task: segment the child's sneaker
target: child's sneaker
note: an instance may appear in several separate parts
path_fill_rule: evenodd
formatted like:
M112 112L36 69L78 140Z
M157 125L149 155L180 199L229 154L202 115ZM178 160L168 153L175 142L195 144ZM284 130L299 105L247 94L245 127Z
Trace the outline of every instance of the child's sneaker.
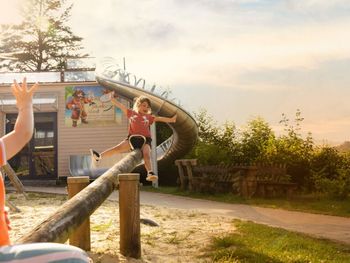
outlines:
M102 157L101 156L99 153L92 149L88 150L90 151L91 157L91 164L93 168L95 168L99 165L98 164Z
M154 171L149 171L146 178L147 181L152 181L152 182L157 180L158 178L159 177L152 172Z

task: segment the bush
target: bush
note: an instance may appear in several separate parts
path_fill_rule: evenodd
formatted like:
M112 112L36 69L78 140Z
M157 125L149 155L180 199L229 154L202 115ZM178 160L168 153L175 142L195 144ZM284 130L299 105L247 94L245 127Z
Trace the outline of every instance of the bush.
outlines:
M350 168L348 162L348 156L340 153L335 149L330 147L322 147L322 148L315 150L311 164L311 168L314 190L319 193L328 195L330 197L340 199L346 199L350 191Z
M316 191L319 193L324 194L332 198L344 200L345 199L349 196L350 190L350 170L348 169L341 169L337 171L338 176L336 178L332 176L334 178L328 178L325 174L325 170L322 170L317 172L313 171L312 173L312 177L314 181Z
M194 149L187 157L198 159L201 164L213 165L216 164L233 164L242 163L246 164L261 163L282 163L287 165L287 172L291 177L291 181L297 183L302 190L309 192L314 191L332 196L338 198L345 198L349 195L350 159L350 154L346 155L340 153L333 148L327 147L315 148L313 139L310 133L304 138L300 132L302 119L300 110L297 110L293 124L292 125L286 115L282 113L282 119L280 122L284 127L284 134L277 137L266 121L259 117L248 121L247 125L242 129L238 130L233 123L226 123L222 126L217 125L204 109L195 115L199 129L199 139Z

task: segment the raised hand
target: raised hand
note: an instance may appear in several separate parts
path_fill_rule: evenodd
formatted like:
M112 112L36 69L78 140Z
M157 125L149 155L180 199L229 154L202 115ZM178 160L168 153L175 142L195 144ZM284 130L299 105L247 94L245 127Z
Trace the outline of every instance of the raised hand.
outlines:
M16 80L14 80L14 82L11 87L13 95L15 96L17 106L20 111L28 107L32 107L32 98L34 93L37 89L39 85L36 82L29 90L27 87L26 78L24 78L22 84L18 84Z

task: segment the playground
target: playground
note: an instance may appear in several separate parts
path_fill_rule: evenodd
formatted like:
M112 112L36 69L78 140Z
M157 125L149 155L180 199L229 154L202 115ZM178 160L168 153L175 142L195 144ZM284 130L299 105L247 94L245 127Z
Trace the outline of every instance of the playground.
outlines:
M89 252L95 262L207 262L211 260L207 252L214 239L236 231L234 219L248 220L262 224L308 234L317 238L324 238L348 244L350 224L345 218L298 213L241 205L231 206L219 203L154 194L150 195L143 194L139 207L139 173L144 174L141 152L136 150L113 162L102 169L91 167L90 156L86 156L88 141L81 146L81 141L90 137L85 135L98 131L103 132L104 128L78 127L83 124L78 121L77 127L70 124L63 140L58 142L57 151L58 164L49 166L44 160L41 164L44 175L46 170L53 170L51 178L59 178L62 173L67 175L69 201L65 187L51 188L42 196L27 188L29 198L9 195L8 200L13 202L21 212L11 214L12 226L11 239L18 243L47 242L65 243L89 216L91 241L88 248L78 246ZM198 127L194 118L179 105L170 100L163 94L157 94L152 90L148 90L127 78L127 75L113 64L114 60L106 59L103 65L103 70L96 70L96 81L86 88L86 92L97 87L97 83L103 87L114 91L130 102L136 97L144 95L151 98L153 110L163 116L177 116L177 122L170 124L173 134L157 147L153 147L153 165L160 170L160 182L171 175L163 169L175 163L178 169L179 187L184 190L212 193L219 192L232 192L247 199L259 194L265 197L279 197L282 191L286 199L293 197L296 184L290 182L284 165L238 165L204 166L193 159L182 159L195 145L198 135ZM76 192L74 197L69 193L70 179L79 180L79 176L84 176L87 184ZM67 107L63 100L58 99L56 109ZM63 147L68 140L76 152L71 152L68 147ZM155 221L158 226L147 225L147 220ZM125 187L132 180L134 188ZM38 177L38 173L33 173L29 171L29 175ZM137 179L128 178L131 172ZM111 122L112 127L121 123ZM157 187L159 182L153 182L153 186ZM89 177L95 180L89 184ZM142 225L138 220L139 211ZM118 112L114 111L114 117L118 116ZM129 250L122 247L126 243ZM116 195L119 191L119 201Z
M201 262L350 262L350 143L347 99L350 95L348 73L350 39L343 35L350 23L344 1L329 3L325 1L167 1L113 1L15 0L3 1L0 36L0 262L47 262L53 259L65 262L72 258L88 263L135 262ZM123 56L121 62L110 56Z
M141 191L141 205L140 210L141 218L146 218L158 223L158 227L141 224L141 249L142 255L141 259L126 258L119 253L120 240L118 198L118 194L116 190L93 214L90 218L91 226L91 255L96 262L210 262L210 258L206 255L212 239L236 232L236 224L233 220L238 218L298 232L305 233L311 236L347 244L350 244L350 225L349 218L297 212L244 205L227 204L203 200L147 192ZM11 238L15 240L25 235L43 218L47 218L61 205L67 200L65 187L27 187L30 203L21 195L13 193L9 196L10 200L16 200L16 205L23 211L19 213L14 213L12 217L12 225ZM313 254L311 247L307 254ZM288 244L293 240L287 240ZM294 253L300 253L296 249Z
M163 206L141 205L141 218L146 217L153 220L159 224L159 228L143 224L141 226L141 240L142 259L138 259L126 258L119 253L119 241L120 236L119 227L119 217L118 204L112 194L112 200L105 201L94 213L90 218L91 226L91 253L89 253L95 262L199 262L197 256L203 253L205 248L209 243L211 237L221 235L233 230L234 226L231 219L220 216L207 215L199 211L170 208ZM29 193L30 203L21 196L16 195L16 205L21 209L21 213L13 214L11 222L12 227L11 236L13 241L28 233L42 218L46 218L52 214L56 209L66 201L66 195L61 195ZM59 189L61 193L65 189ZM13 194L8 197L14 198Z

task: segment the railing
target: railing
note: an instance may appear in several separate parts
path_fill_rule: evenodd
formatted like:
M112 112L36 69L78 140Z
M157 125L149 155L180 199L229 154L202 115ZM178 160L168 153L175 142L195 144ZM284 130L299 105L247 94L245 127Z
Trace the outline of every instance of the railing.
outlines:
M159 145L157 147L157 158L161 159L165 153L169 150L173 142L173 136L170 137Z
M84 71L83 70L79 71L73 70L75 71L65 71L59 72L61 71L51 72L4 72L0 73L0 84L7 84L12 83L14 79L19 80L23 79L25 77L27 78L27 82L33 83L37 82L42 83L47 83L70 82L82 82L95 81L95 74L94 70Z

